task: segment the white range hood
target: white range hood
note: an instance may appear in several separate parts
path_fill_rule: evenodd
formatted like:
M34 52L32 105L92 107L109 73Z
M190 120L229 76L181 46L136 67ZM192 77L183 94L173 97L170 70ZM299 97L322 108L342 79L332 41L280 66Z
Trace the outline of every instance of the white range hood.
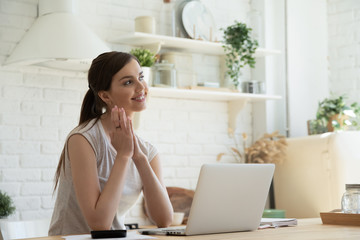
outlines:
M11 65L20 66L31 65L57 69L76 71L87 71L93 59L101 53L110 51L109 47L84 24L74 14L74 5L72 0L39 0L39 16L24 36L17 45L12 53L6 60L4 65Z

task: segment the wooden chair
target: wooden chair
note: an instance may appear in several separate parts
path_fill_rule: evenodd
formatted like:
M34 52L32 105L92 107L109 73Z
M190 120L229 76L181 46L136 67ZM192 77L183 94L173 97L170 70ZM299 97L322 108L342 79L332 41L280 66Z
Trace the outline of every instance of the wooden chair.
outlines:
M17 239L26 238L41 237L48 236L48 231L50 223L50 219L41 219L43 220L22 221L0 220L0 240L4 240Z

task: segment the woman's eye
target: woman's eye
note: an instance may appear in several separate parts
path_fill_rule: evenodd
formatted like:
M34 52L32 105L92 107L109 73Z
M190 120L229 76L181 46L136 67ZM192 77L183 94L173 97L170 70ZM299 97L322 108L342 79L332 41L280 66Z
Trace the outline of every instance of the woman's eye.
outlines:
M144 80L144 76L142 75L140 75L139 80L142 81Z
M129 85L133 82L131 80L127 80L129 81L124 82L124 85Z

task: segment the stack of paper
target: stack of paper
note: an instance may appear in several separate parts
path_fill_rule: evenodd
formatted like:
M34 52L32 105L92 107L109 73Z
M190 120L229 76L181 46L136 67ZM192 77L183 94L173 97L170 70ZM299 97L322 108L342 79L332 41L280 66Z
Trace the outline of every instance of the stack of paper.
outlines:
M293 218L262 218L261 221L259 228L262 229L262 228L275 227L275 228L278 227L292 226L296 226L297 224L297 219Z

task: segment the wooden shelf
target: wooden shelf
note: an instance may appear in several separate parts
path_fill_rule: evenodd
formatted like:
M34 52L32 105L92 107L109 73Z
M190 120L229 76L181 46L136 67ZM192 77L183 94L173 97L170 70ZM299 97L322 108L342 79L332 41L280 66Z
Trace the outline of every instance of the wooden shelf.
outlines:
M210 101L241 101L245 100L249 102L256 102L270 100L276 100L281 99L281 96L274 95L258 94L245 93L231 92L213 91L199 90L178 89L170 88L165 88L151 87L149 91L151 96L156 97L168 98L197 100Z
M214 101L226 101L228 105L228 128L234 130L236 126L236 119L238 114L245 106L249 102L263 102L269 100L277 100L281 99L281 96L276 95L256 94L244 93L215 91L195 90L180 89L151 87L149 90L149 94L151 97L155 97L171 99L184 99L191 100Z
M224 51L221 43L216 42L212 42L182 38L166 36L145 33L137 32L132 33L128 33L108 40L110 42L119 44L123 44L135 46L143 46L141 47L149 46L160 45L161 48L165 48L171 50L185 51L195 53L207 54L212 55L223 55ZM256 57L262 57L281 54L281 51L277 50L258 48L255 54Z

